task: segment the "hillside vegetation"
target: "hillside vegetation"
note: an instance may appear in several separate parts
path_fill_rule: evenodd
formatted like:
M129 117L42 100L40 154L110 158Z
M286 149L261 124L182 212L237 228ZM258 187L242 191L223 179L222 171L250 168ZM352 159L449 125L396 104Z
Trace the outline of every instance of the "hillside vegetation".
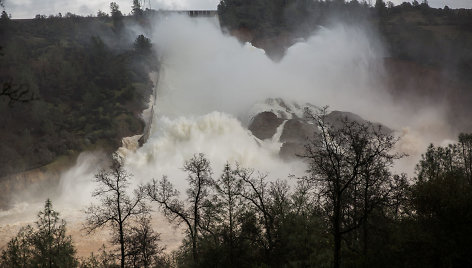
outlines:
M139 116L153 87L148 74L157 68L157 58L152 56L149 40L142 36L140 39L125 30L122 20L117 21L109 17L93 18L85 18L69 14L65 17L55 17L47 18L40 16L32 20L13 20L3 17L0 23L1 30L0 41L1 50L0 74L3 90L15 94L0 96L0 176L37 167L54 161L58 156L74 154L88 148L116 149L123 137L142 133L144 125ZM129 22L137 24L135 20Z

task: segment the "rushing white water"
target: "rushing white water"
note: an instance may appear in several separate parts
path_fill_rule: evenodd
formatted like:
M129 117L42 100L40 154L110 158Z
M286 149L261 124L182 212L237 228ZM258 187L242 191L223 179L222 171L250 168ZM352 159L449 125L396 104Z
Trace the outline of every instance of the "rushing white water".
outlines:
M146 144L133 155L128 156L127 161L128 166L140 181L145 181L151 178L157 178L165 174L182 190L185 183L186 176L180 169L185 161L189 159L196 153L204 153L212 164L216 177L226 162L233 163L237 162L243 166L257 169L262 172L270 172L277 176L285 177L290 174L298 174L305 169L302 163L298 162L287 163L281 160L278 156L280 144L271 140L259 141L233 116L219 112L212 112L206 115L196 116L179 117L172 119L161 115L155 122L157 126Z
M281 145L276 138L260 141L247 130L247 126L255 112L281 109L277 105L271 106L263 101L268 98L281 98L290 103L310 103L320 106L328 105L332 108L357 113L366 119L382 123L399 131L402 138L399 148L406 150L416 159L429 142L446 138L448 134L439 108L429 109L420 106L412 108L393 103L383 89L382 82L384 75L381 62L384 53L374 34L361 27L338 24L328 28L320 28L312 37L289 48L285 57L278 63L271 61L263 51L246 44L240 44L234 37L223 35L215 19L199 19L176 16L157 21L152 39L161 61L161 67L149 138L141 148L122 149L122 154L126 156L126 167L134 175L133 186L167 175L181 192L186 186L185 175L181 169L183 163L197 153L204 153L212 164L214 176L218 176L226 162L237 162L243 166L256 169L274 178L287 178L288 174L302 175L307 167L300 161L285 162L279 158L278 152ZM61 204L57 207L68 220L76 223L84 220L80 210L90 203L94 187L93 176L101 166L96 164L105 157L99 154L82 154L74 167L62 174L58 195L52 198L53 203ZM43 200L33 205L18 204L13 210L0 213L0 233L10 230L5 224L18 224L18 215L30 215L31 220L42 205ZM410 159L401 164L401 170L412 173L413 163ZM168 233L167 241L178 241L170 230L156 229ZM280 137L283 126L279 126L275 135Z
M245 128L255 113L265 110L281 110L277 103L269 104L263 101L268 98L282 98L288 103L311 103L319 106L330 105L330 108L353 112L366 119L382 123L396 130L399 135L406 137L398 144L416 159L429 142L443 139L449 134L443 120L440 107L429 108L425 106L409 107L400 103L393 103L384 89L383 80L385 76L382 66L384 52L374 32L365 27L339 24L317 30L312 37L289 48L285 57L278 63L271 61L263 51L246 44L240 44L234 37L223 35L216 21L212 19L192 19L182 16L172 16L156 23L153 39L162 64L151 136L146 144L135 153L127 157L127 163L141 182L167 174L182 186L185 176L179 169L184 161L196 153L203 152L208 156L217 174L226 161L236 161L244 165L270 173L278 177L285 177L291 173L303 173L305 168L301 163L285 163L278 158L277 152L280 145L273 141L258 142ZM400 164L399 170L412 174L413 166L410 158Z

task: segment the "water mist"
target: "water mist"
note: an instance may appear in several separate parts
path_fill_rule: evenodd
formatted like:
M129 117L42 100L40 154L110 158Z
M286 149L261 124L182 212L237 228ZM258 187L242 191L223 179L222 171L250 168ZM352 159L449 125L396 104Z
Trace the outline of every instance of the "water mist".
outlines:
M277 63L270 60L263 51L248 44L241 44L236 38L223 34L215 18L191 18L184 16L169 16L155 22L152 39L161 64L149 138L143 146L135 151L126 151L125 167L134 175L133 186L167 175L181 192L186 188L186 174L181 170L183 163L197 153L204 153L211 162L215 177L219 175L226 162L235 163L267 173L272 178L286 178L291 174L302 176L306 169L305 163L297 160L285 162L277 155L281 145L276 139L259 140L246 129L255 113L271 108L260 104L268 98L279 98L301 104L309 103L319 106L329 105L331 109L353 112L368 120L379 122L395 130L401 138L398 149L405 150L413 156L402 162L398 169L413 174L414 164L429 142L442 140L450 137L441 110L421 106L412 108L392 101L383 84L385 76L382 66L385 53L374 32L362 26L338 24L320 28L309 38L290 47L282 60ZM99 154L82 154L74 167L62 174L58 194L51 199L64 218L76 226L83 220L82 209L89 204L94 187L93 176L100 167L96 165L103 156ZM42 200L32 205L17 205L14 210L0 213L0 223L18 226L24 223L11 215L28 214L32 220L42 204ZM162 237L169 243L178 243L179 239L172 238L175 232L162 225L155 230L168 233Z

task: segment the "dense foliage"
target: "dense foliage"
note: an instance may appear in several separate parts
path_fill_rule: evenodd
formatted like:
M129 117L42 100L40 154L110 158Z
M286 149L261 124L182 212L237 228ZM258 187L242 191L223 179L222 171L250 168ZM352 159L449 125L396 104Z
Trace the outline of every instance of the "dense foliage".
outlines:
M79 263L75 257L75 249L73 245L71 237L66 235L65 221L59 219L59 213L54 210L49 199L45 203L44 210L39 213L35 228L28 226L21 229L16 237L13 238L7 245L5 250L3 250L0 262L0 267L10 268L15 267L75 267Z
M23 21L1 20L0 25L2 29L0 45L2 49L0 68L2 87L14 92L27 92L18 100L6 95L0 96L0 177L9 173L32 168L49 163L59 156L81 151L87 148L98 146L113 149L120 145L121 137L138 134L143 131L143 123L138 115L142 111L153 86L149 78L149 72L156 69L155 57L152 57L151 45L148 38L140 35L135 45L134 40L127 40L128 33L117 29L109 18L84 18L68 15L68 17L41 18Z

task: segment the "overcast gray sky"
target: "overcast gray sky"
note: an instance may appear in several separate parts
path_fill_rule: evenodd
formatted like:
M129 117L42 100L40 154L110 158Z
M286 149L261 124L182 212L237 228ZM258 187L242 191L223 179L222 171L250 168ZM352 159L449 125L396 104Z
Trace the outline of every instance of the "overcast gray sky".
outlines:
M13 18L32 18L37 14L41 14L46 15L70 12L81 15L96 14L98 10L109 12L109 4L112 0L5 0L5 5L7 12L11 14ZM146 7L150 6L154 9L216 9L219 0L146 0ZM443 7L447 5L452 8L472 8L472 0L429 0L430 6L437 7ZM120 6L120 10L124 13L130 13L132 0L113 0ZM390 0L396 4L401 4L404 0Z

